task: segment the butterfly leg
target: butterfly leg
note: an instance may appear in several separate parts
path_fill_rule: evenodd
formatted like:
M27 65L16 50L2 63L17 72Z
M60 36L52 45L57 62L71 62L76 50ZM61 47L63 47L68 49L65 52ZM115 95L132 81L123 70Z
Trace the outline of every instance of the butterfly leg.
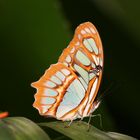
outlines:
M88 130L87 131L91 130L90 129L90 124L92 116L92 115L89 116L88 125Z
M79 112L78 110L77 114L81 117L79 121L78 120L78 125L80 125L83 119L83 117Z
M100 126L102 130L103 128L102 118L101 114L96 114L97 117L98 115L100 122Z
M69 128L73 121L74 120L71 120L68 125L65 126L65 128Z
M103 129L102 121L101 114L92 115L92 113L89 117L88 124L88 132L90 130L90 126L91 118L95 117L99 117L100 121L100 127Z
M78 121L78 125L80 125L82 122L83 118L82 118Z

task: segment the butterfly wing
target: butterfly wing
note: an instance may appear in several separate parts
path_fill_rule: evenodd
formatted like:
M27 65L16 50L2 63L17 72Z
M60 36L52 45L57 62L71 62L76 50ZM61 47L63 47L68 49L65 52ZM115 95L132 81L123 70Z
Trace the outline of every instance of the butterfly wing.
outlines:
M47 116L51 116L61 120L71 120L89 115L93 103L98 91L101 79L102 73L102 69L97 73L97 66L103 67L103 51L101 41L98 33L94 25L89 22L79 25L76 30L73 40L71 41L69 45L63 52L59 59L57 64L51 66L40 79L40 80L32 84L33 87L37 88L37 92L35 95L35 101L33 106L38 109L41 115Z
M79 113L82 117L87 116L90 114L92 109L92 105L94 101L98 91L102 76L103 62L103 49L100 37L97 30L93 24L89 22L87 22L78 26L75 32L74 38L73 39L70 43L69 45L63 52L58 61L64 64L74 70L78 77L78 79L82 84L86 91L85 96L80 105L79 107L78 105ZM96 73L97 67L99 67L101 68L99 72Z
M35 95L35 101L33 105L36 109L37 108L40 114L46 116L51 116L61 120L68 120L73 116L74 116L76 111L75 107L76 108L80 103L83 98L84 98L85 94L85 90L82 85L79 81L77 76L74 71L69 68L63 64L62 63L59 63L55 64L50 66L50 67L40 79L40 80L32 84L32 86L37 88L37 92ZM69 115L64 119L63 115L74 109L75 109L75 111Z

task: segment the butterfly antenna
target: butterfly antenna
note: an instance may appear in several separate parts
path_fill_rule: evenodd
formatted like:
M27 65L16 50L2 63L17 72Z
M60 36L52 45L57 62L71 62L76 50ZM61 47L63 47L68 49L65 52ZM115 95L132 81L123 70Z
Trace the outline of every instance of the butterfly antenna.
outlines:
M97 96L97 101L100 102L108 95L112 92L120 88L122 86L118 84L115 83L117 82L111 82L109 86L108 85L107 89L104 90L98 98Z

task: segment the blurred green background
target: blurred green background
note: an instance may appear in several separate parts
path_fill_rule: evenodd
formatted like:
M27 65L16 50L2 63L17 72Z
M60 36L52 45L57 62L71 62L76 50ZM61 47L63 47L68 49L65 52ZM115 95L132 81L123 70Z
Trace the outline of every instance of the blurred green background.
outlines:
M31 82L38 80L39 78L49 66L51 64L56 63L62 51L68 44L71 40L75 29L81 22L89 21L93 23L97 28L101 36L104 49L105 57L103 80L100 89L100 93L107 89L111 83L115 83L110 92L106 97L98 110L102 117L104 129L107 131L115 131L130 135L135 137L140 138L139 129L140 131L140 80L139 82L140 74L140 38L139 40L140 32L140 7L139 9L140 1L138 0L129 1L121 0L84 0L78 1L72 0L68 1L64 0L39 0L41 1L33 0L28 1L26 0L22 1L14 0L13 1L7 0L0 0L0 59L1 63L0 74L0 110L4 111L6 110L10 112L10 116L24 116L36 122L46 121L50 120L39 116L38 112L31 106L34 101L34 97L35 89L30 87Z

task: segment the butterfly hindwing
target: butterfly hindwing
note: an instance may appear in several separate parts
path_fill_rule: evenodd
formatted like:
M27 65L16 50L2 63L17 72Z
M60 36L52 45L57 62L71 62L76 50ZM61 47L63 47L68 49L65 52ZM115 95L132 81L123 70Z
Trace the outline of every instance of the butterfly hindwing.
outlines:
M35 95L35 101L33 105L34 107L38 109L41 115L50 116L52 116L58 119L60 119L64 115L73 109L78 106L85 95L85 90L77 78L77 75L70 69L63 64L59 63L55 64L50 66L50 67L40 79L36 82L31 85L36 88L37 88L37 92Z

